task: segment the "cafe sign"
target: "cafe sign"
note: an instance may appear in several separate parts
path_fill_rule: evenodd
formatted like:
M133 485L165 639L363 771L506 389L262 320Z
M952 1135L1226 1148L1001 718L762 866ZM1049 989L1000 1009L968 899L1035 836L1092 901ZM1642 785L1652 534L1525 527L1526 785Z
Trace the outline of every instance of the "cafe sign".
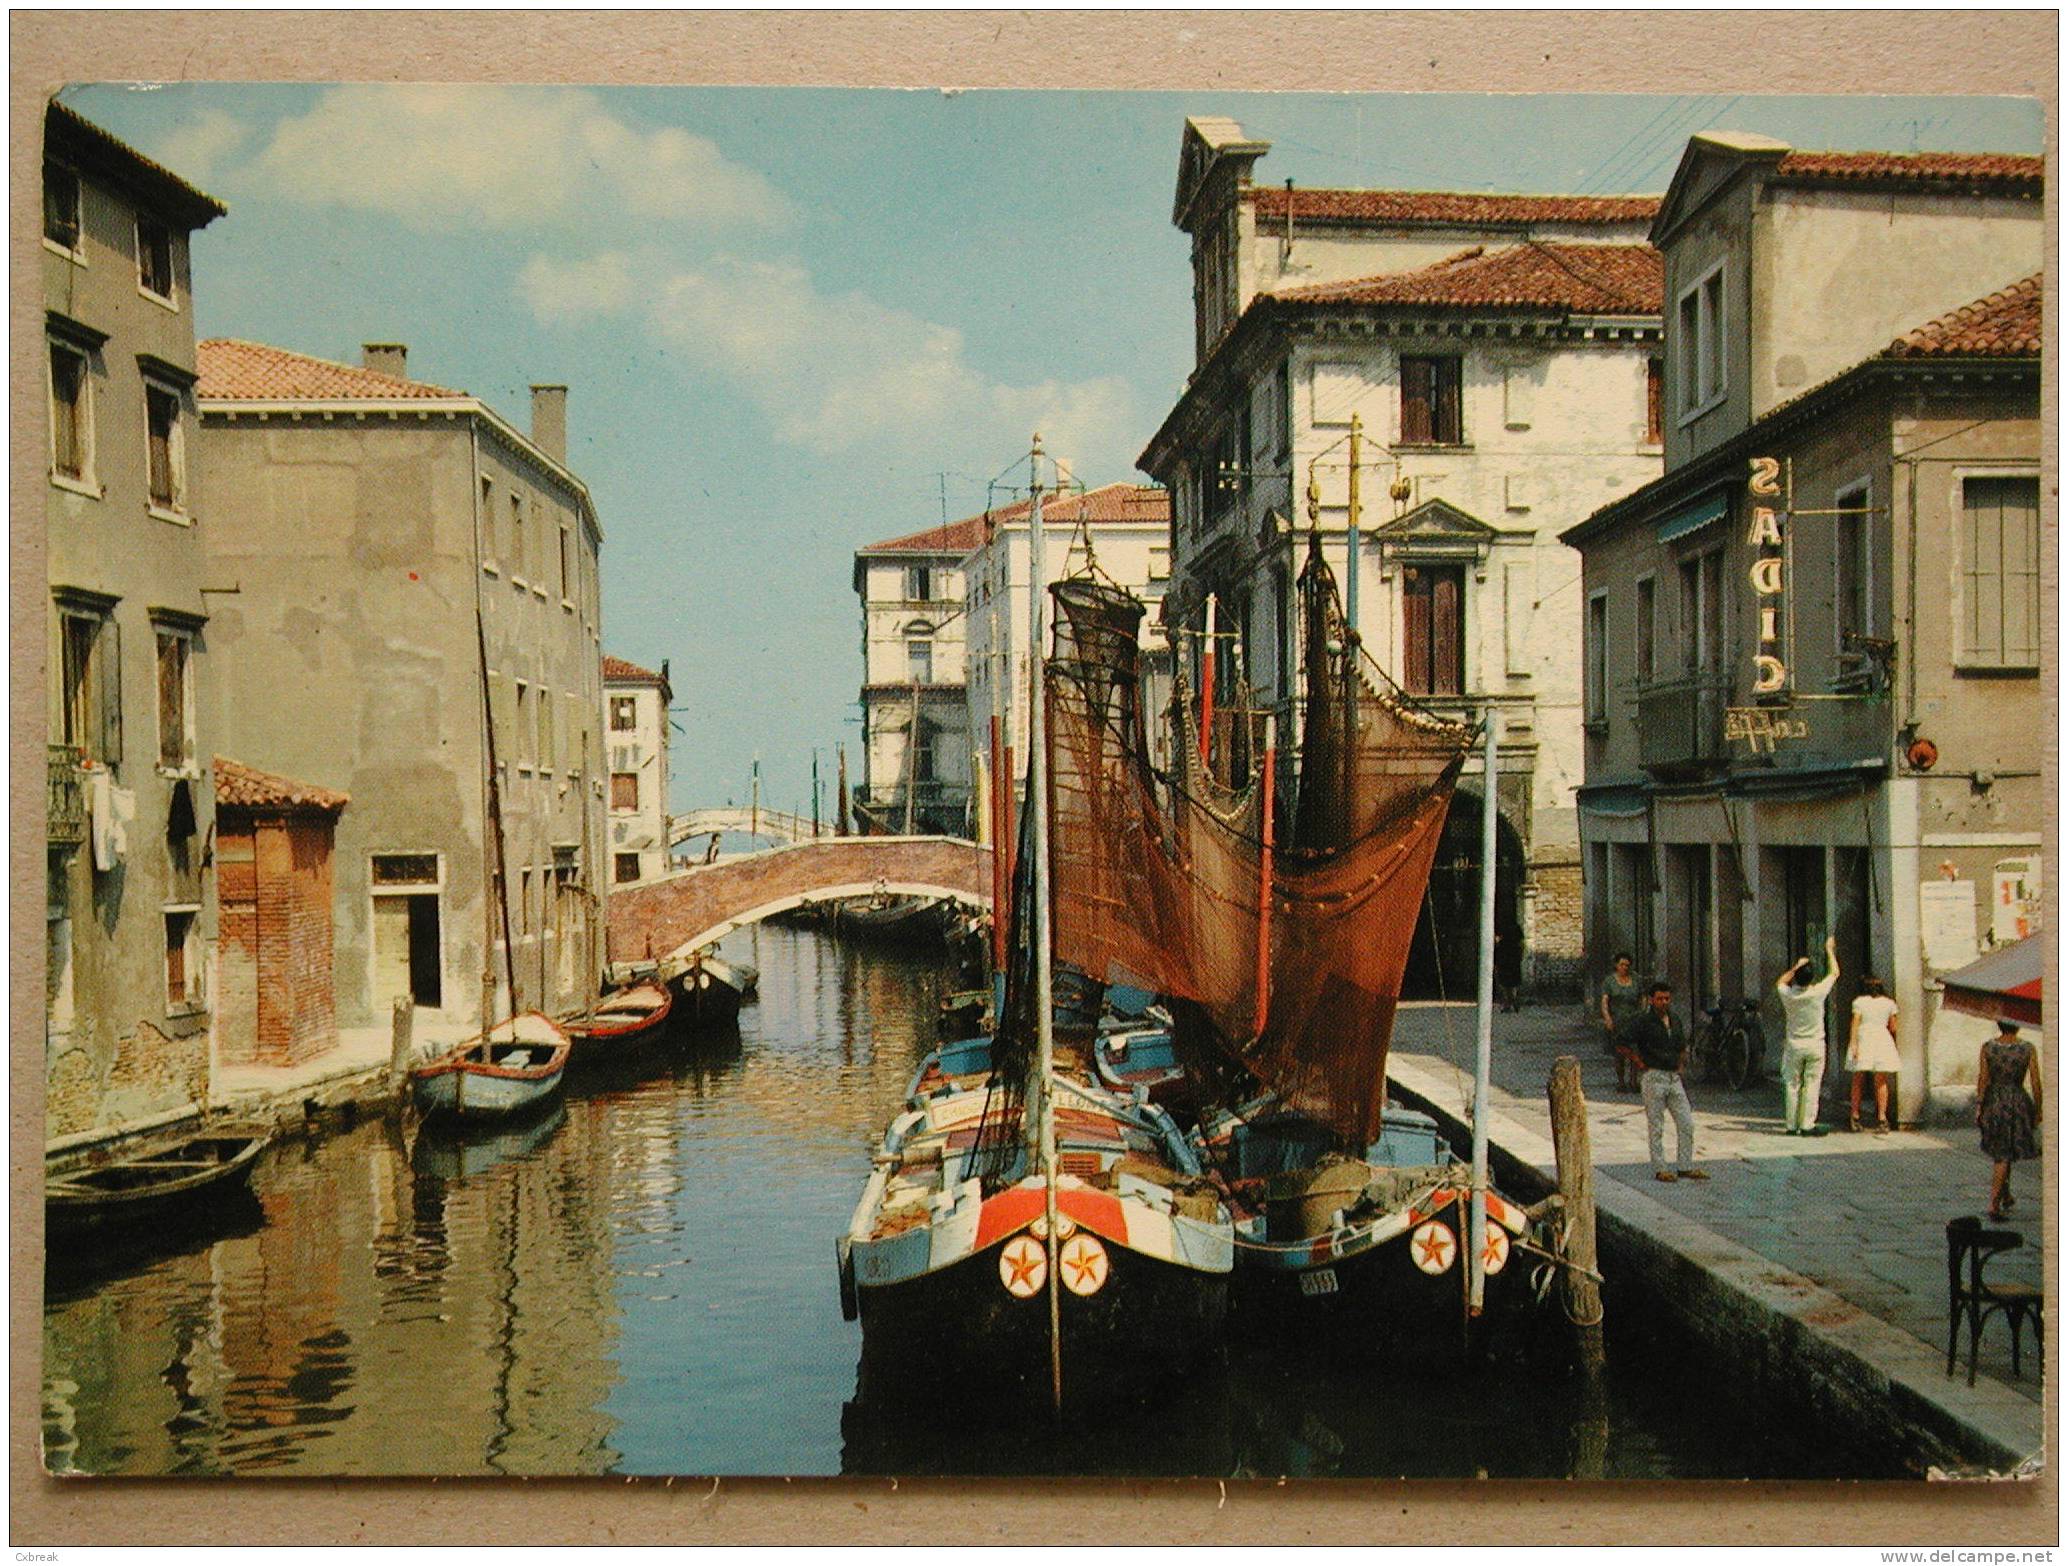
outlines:
M1753 457L1750 463L1751 518L1747 540L1755 554L1749 572L1758 612L1758 652L1753 659L1755 675L1752 691L1756 694L1772 694L1786 689L1787 671L1782 654L1781 622L1787 588L1785 547L1780 511L1768 502L1780 496L1780 461L1771 457Z

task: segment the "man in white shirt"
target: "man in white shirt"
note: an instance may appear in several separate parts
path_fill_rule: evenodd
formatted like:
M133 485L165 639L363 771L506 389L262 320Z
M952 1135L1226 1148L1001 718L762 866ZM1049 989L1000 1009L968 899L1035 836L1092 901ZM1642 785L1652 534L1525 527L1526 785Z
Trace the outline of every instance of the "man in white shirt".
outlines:
M1785 1130L1788 1135L1823 1135L1816 1125L1820 1090L1826 1062L1825 1015L1826 1001L1840 974L1834 939L1826 938L1827 973L1813 984L1807 977L1810 959L1803 956L1781 975L1776 984L1787 1023L1782 1052Z

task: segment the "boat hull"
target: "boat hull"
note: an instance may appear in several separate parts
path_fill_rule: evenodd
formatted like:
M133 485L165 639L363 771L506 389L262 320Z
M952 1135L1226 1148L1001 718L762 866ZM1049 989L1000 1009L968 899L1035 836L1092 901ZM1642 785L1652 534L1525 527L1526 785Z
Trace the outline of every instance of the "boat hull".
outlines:
M1349 1337L1378 1350L1411 1350L1418 1355L1465 1349L1477 1336L1467 1331L1468 1273L1462 1239L1468 1220L1462 1202L1453 1202L1435 1214L1418 1214L1410 1226L1368 1244L1357 1234L1324 1237L1298 1249L1238 1247L1234 1308L1239 1318ZM1520 1310L1530 1300L1528 1258L1516 1247L1513 1233L1503 1233L1499 1270L1487 1273L1481 1322L1497 1322ZM1441 1230L1434 1248L1446 1255L1449 1264L1434 1273L1416 1264L1417 1252L1428 1255L1428 1225ZM1490 1214L1489 1232L1499 1227Z
M871 1406L923 1396L962 1404L981 1403L989 1415L1041 1417L1051 1409L1049 1292L1045 1286L1018 1298L1002 1282L1001 1254L1015 1237L1009 1236L946 1266L894 1284L860 1286L855 1290L864 1335L857 1400ZM1140 1397L1178 1377L1220 1346L1229 1304L1229 1274L1209 1272L1148 1256L1107 1241L1108 1271L1103 1285L1091 1295L1059 1290L1065 1408L1078 1411Z
M563 1072L557 1071L547 1078L510 1079L461 1067L413 1077L412 1086L414 1101L420 1114L426 1118L466 1120L501 1120L541 1111L555 1101L562 1085Z
M270 1141L269 1136L197 1138L137 1159L69 1170L50 1176L46 1190L46 1225L53 1235L122 1227L189 1216L237 1198L247 1187L257 1158ZM184 1162L197 1167L152 1167L153 1161L190 1155ZM97 1183L133 1177L136 1183L120 1186Z

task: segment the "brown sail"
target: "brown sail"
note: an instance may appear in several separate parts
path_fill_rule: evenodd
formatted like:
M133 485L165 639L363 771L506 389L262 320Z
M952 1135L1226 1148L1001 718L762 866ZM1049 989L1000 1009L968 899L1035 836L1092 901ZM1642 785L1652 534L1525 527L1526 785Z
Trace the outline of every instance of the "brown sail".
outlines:
M1149 764L1139 684L1140 602L1110 584L1076 577L1055 585L1056 644L1049 670L1056 957L1101 981L1140 984L1174 1001L1183 1045L1204 1043L1275 1090L1286 1106L1315 1118L1357 1147L1377 1135L1385 1100L1385 1061L1402 974L1470 729L1423 713L1389 684L1351 640L1317 543L1301 576L1306 684L1299 735L1280 736L1290 788L1266 787L1261 716L1234 704L1241 741L1221 747L1244 776L1239 787L1225 786L1202 766L1180 702L1175 771L1161 776Z

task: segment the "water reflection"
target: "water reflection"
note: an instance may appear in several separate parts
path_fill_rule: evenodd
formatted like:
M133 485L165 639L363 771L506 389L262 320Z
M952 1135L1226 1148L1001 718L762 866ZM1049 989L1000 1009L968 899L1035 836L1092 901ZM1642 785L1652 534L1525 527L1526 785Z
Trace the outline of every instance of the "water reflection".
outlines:
M831 1248L869 1171L869 1155L930 1039L943 979L917 960L833 942L808 929L761 926L727 944L761 971L761 991L728 1034L668 1040L639 1059L581 1077L547 1118L485 1137L414 1136L388 1120L268 1151L244 1208L200 1233L156 1235L149 1250L90 1248L52 1257L45 1311L44 1443L52 1470L122 1474L1085 1473L1250 1475L1791 1473L1816 1471L1757 1432L1724 1442L1709 1402L1695 1415L1672 1391L1693 1376L1623 1372L1593 1416L1555 1379L1498 1364L1472 1384L1251 1340L1154 1410L1064 1432L977 1429L933 1418L923 1398L892 1423L852 1411L860 1331L840 1319Z

